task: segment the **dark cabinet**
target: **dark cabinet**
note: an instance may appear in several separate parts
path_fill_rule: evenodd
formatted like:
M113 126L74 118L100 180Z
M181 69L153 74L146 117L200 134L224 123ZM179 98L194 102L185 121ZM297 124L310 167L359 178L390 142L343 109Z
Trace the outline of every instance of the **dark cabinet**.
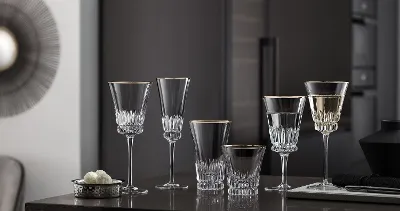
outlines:
M376 16L376 10L377 0L353 0L352 3L352 8L353 14L366 15L374 17Z

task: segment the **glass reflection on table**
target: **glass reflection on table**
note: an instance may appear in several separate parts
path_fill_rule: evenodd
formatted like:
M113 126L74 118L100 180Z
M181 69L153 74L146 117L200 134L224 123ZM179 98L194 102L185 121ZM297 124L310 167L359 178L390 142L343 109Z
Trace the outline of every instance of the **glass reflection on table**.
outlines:
M196 211L201 211L205 210L212 211L218 211L225 210L224 190L206 191L199 190L197 191L196 204Z

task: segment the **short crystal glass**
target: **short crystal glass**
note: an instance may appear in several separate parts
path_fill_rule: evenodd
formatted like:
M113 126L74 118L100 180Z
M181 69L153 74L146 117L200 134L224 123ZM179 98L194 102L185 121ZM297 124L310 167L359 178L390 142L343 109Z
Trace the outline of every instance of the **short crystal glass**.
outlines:
M269 191L270 190L285 191L291 188L287 183L287 167L288 157L290 153L297 151L298 147L297 146L302 116L306 99L304 96L266 96L263 98L265 105L268 122L270 138L272 145L271 150L278 153L281 157L282 173L282 180L279 186L272 188L266 188L265 190Z
M220 190L224 188L225 168L225 162L221 147L227 144L228 140L231 122L226 120L191 120L190 125L191 131L195 147L195 162L197 178L197 190Z
M189 78L157 78L157 82L161 106L162 115L162 119L161 119L164 132L163 136L167 140L169 144L170 160L170 178L168 183L161 185L156 186L157 189L166 190L172 190L187 189L189 186L182 185L175 183L174 178L174 161L175 143L181 138L181 134L184 118L183 120L184 109L188 91L190 80Z
M226 162L226 168L228 191L228 195L257 195L258 193L261 165L265 150L266 147L261 145L225 145L222 147Z
M126 136L128 145L129 162L128 169L128 175L127 186L122 189L125 194L146 194L148 191L144 189L139 189L133 185L133 145L135 136L143 132L143 126L145 118L147 105L148 100L152 83L150 82L131 82L109 82L109 86L111 91L112 97L114 104L115 113L118 133Z
M322 182L312 186L308 187L312 189L323 190L338 190L335 186L328 181L328 142L330 133L335 132L338 128L338 123L340 119L342 107L348 85L348 82L336 81L309 81L304 83L307 90L312 116L314 122L315 130L320 132L323 136L324 150L324 177Z

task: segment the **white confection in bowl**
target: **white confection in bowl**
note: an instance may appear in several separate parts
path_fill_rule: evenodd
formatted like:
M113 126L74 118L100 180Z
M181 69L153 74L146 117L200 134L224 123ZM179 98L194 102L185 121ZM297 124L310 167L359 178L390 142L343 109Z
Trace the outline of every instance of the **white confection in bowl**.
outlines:
M84 182L87 184L95 184L97 183L97 179L98 175L94 172L88 172L84 177Z

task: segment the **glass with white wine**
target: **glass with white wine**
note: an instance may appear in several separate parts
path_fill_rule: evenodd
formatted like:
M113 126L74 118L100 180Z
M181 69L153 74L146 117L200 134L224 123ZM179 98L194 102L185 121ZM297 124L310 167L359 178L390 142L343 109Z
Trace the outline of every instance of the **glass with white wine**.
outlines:
M321 190L334 190L338 189L332 184L328 182L328 155L329 135L338 129L338 123L340 119L342 107L348 85L348 82L336 81L309 81L304 83L307 90L312 116L314 122L315 130L319 131L323 135L324 151L324 177L323 182L318 184L314 186L308 186L311 188Z

